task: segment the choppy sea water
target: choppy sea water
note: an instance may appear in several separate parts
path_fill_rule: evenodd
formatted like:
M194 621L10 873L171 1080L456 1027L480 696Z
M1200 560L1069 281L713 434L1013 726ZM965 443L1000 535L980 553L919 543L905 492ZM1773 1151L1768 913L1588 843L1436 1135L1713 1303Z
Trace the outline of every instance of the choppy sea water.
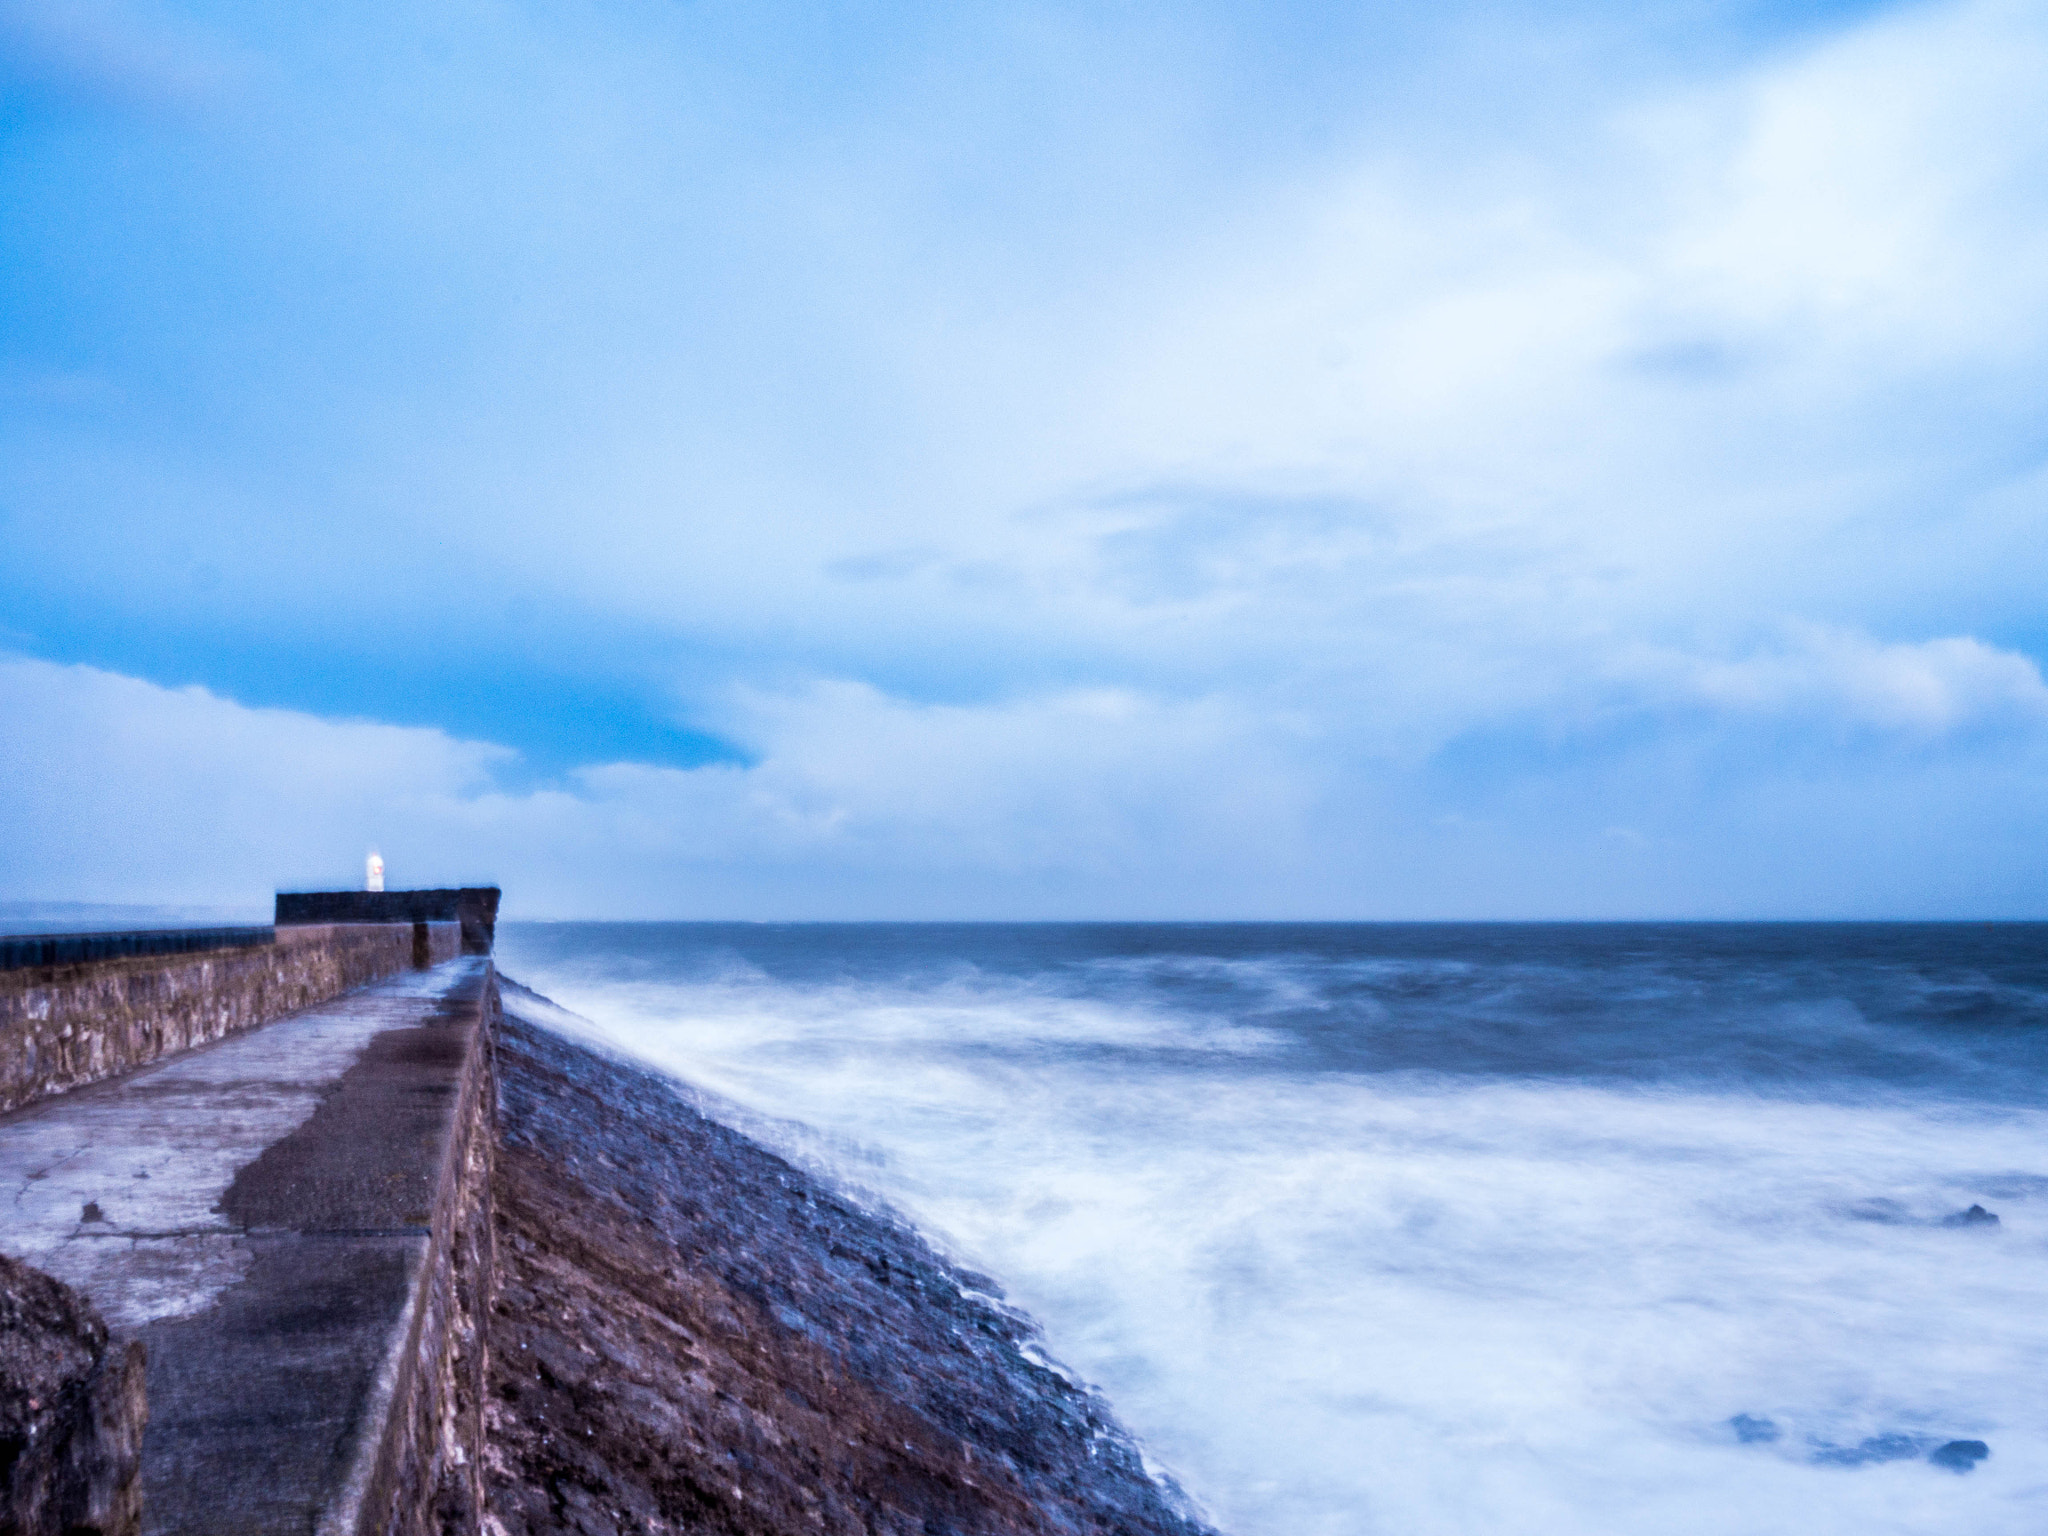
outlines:
M605 1039L724 1098L745 1130L884 1199L1042 1321L1051 1354L1104 1391L1159 1465L1231 1536L1970 1533L2040 1532L2048 1514L2048 925L939 925L505 924L498 947L503 970L595 1022Z

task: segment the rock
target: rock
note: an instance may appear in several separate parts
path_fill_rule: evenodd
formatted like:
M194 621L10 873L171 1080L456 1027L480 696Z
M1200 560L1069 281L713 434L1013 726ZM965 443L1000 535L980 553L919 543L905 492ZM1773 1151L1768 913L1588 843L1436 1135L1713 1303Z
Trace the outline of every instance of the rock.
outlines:
M31 1536L133 1536L141 1527L140 1452L147 1415L142 1344L112 1340L104 1322L86 1299L54 1278L0 1254L0 1531Z
M1979 1204L1974 1204L1966 1210L1949 1215L1942 1220L1942 1226L1951 1228L1977 1226L2000 1226L2000 1218L1987 1210Z
M1951 1470L1959 1474L1973 1470L1977 1463L1989 1457L1989 1447L1985 1442L1978 1440L1953 1440L1929 1453L1928 1460L1934 1464Z
M1778 1426L1768 1418L1739 1412L1728 1421L1740 1443L1748 1444L1777 1442L1781 1437L1781 1432Z
M1811 1460L1818 1465L1857 1466L1910 1459L1919 1456L1926 1442L1901 1433L1888 1433L1866 1438L1855 1447L1825 1446L1816 1451Z

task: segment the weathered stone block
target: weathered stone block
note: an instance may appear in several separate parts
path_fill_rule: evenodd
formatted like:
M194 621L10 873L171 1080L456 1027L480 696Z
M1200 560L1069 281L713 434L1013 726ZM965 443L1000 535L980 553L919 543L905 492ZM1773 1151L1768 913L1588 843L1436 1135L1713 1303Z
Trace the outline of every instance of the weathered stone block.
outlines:
M147 1419L144 1348L139 1342L113 1340L102 1318L84 1297L47 1274L0 1254L0 1536L130 1536L140 1530L141 1498L139 1475L143 1434Z

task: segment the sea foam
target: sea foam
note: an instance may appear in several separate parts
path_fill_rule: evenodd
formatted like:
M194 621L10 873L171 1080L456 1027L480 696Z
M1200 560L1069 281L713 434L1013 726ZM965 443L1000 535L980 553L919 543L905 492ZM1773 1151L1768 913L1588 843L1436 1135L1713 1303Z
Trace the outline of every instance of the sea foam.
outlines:
M2048 1316L2038 1304L2048 1233L2048 1116L2017 1094L1974 1095L1977 1046L1871 1019L1822 985L1764 1001L1791 1057L1825 1063L1829 1048L1906 1063L1886 1072L1742 1070L1740 1055L1707 1071L1462 1071L1455 1047L1436 1065L1368 1068L1343 1040L1422 1027L1409 1005L1435 988L1450 1030L1483 1001L1532 1032L1573 1029L1527 1003L1534 981L1488 961L1203 953L1046 955L993 968L930 954L791 973L711 933L677 928L673 963L644 964L590 935L508 936L507 968L597 1023L606 1038L718 1095L761 1136L891 1203L1044 1323L1050 1350L1107 1392L1158 1463L1236 1536L1361 1536L1368 1532L1602 1533L2014 1533L2036 1529L2048 1486ZM1711 986L1674 1004L1639 977L1613 982L1579 1034L1626 1033L1612 1015L1638 1012L1630 1056L1655 1061L1656 1006L1691 1010L1676 1035L1725 1002ZM1916 1058L1962 1053L1946 1079ZM1948 1223L1976 1203L1999 1222ZM1941 1448L1978 1440L1990 1451L1979 1460Z

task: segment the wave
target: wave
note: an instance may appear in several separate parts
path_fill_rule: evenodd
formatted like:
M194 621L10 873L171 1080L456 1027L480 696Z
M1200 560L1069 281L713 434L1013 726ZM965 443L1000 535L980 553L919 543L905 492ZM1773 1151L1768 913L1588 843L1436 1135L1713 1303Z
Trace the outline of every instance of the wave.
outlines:
M1341 1001L1369 970L1382 1008L1399 986L1454 986L1491 1008L1529 983L1506 967L1428 959L1422 980L1308 955L1047 954L1036 968L967 963L945 953L791 979L775 962L695 953L638 969L592 942L507 958L527 979L599 1024L609 1041L680 1074L910 1218L1044 1322L1050 1349L1110 1395L1156 1459L1237 1536L1355 1536L1399 1530L1523 1533L2002 1533L2033 1529L2048 1471L2048 1426L2032 1386L2048 1365L2048 1328L2037 1302L2048 1219L2048 1114L2013 1095L1970 1098L1952 1070L1931 1090L1891 1077L1874 1093L1849 1066L1830 1090L1790 1096L1759 1079L1378 1069L1316 1040L1316 1030L1384 1031L1387 1019ZM1737 1011L1729 993L1777 997L1771 1027L1821 1063L1864 1029L1890 1039L1864 1009L1758 976L1706 999L1695 1012ZM1627 977L1575 1030L1596 1036L1638 1002ZM1929 1457L1976 1441L1990 1452L1958 1469ZM2000 1219L1949 1224L1974 1204Z

